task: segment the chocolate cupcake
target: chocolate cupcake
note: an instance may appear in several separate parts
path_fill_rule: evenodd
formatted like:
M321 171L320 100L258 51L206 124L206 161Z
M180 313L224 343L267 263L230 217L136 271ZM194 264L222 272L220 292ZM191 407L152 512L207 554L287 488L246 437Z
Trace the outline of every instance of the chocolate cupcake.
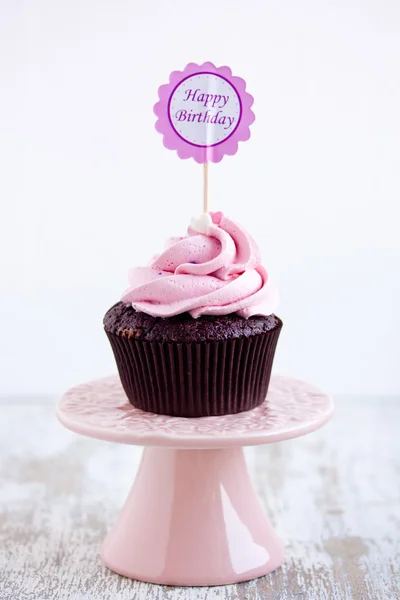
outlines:
M187 236L169 240L165 251L151 262L150 266L133 268L129 276L130 286L120 301L105 314L104 327L113 349L122 384L130 402L136 407L149 412L185 417L195 417L230 414L252 409L264 401L267 393L276 346L282 326L281 320L273 314L278 298L277 292L260 263L259 251L253 239L237 224L218 213L206 213L192 222Z

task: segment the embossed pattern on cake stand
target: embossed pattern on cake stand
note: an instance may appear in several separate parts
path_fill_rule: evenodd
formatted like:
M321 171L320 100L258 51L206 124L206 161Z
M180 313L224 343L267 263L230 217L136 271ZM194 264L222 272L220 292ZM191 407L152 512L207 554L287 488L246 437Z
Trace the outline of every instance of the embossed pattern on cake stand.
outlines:
M133 407L128 401L117 376L111 376L70 389L60 401L57 412L58 418L64 426L80 434L108 441L145 446L141 464L133 487L115 524L104 541L101 556L105 565L121 575L153 583L172 585L216 585L240 582L267 574L281 565L284 557L283 545L268 519L252 486L244 459L243 447L281 441L307 434L324 425L333 413L333 399L306 383L286 377L272 377L266 402L255 409L235 415L189 419L147 413Z

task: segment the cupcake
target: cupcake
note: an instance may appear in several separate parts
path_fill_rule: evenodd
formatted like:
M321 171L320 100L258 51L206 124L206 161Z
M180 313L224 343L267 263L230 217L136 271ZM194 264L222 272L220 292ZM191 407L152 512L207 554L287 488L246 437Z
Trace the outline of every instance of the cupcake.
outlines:
M259 249L250 235L239 225L219 212L203 214L192 221L186 236L168 240L165 251L151 260L150 266L133 268L129 274L129 286L119 302L109 309L104 318L104 327L112 347L122 384L129 400L135 407L154 413L185 417L217 416L249 410L261 404L266 398L276 346L283 323L274 313L278 299L278 292L261 263Z

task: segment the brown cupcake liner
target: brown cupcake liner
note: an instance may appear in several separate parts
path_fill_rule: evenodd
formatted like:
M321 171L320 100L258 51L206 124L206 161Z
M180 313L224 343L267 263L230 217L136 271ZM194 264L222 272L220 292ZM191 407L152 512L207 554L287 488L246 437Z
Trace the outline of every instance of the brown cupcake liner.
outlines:
M136 407L149 412L185 417L215 416L236 413L252 409L263 402L267 393L276 347L282 326L282 322L268 332L249 337L220 341L191 343L151 342L135 338L130 339L106 331L113 350L122 384L130 402Z

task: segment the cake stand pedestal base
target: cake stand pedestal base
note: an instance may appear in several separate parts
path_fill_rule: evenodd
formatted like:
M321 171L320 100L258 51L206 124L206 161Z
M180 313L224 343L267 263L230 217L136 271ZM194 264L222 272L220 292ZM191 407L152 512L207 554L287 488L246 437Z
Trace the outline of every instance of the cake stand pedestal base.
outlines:
M283 546L268 519L253 488L247 469L242 448L199 450L178 450L166 448L146 448L135 483L115 524L105 540L101 553L102 561L113 571L132 578L158 584L196 586L233 583L263 576L276 568L283 562Z
M283 441L310 433L325 424L333 414L333 403L330 398L309 384L286 377L272 377L266 401L255 409L246 412L224 416L186 419L143 412L129 403L117 375L78 386L66 392L58 405L57 416L64 426L80 434L117 443L143 445L145 449L135 483L115 524L106 538L101 551L102 560L111 570L128 577L152 583L191 586L205 586L241 582L267 574L283 562L283 546L267 518L251 483L244 459L243 447Z

